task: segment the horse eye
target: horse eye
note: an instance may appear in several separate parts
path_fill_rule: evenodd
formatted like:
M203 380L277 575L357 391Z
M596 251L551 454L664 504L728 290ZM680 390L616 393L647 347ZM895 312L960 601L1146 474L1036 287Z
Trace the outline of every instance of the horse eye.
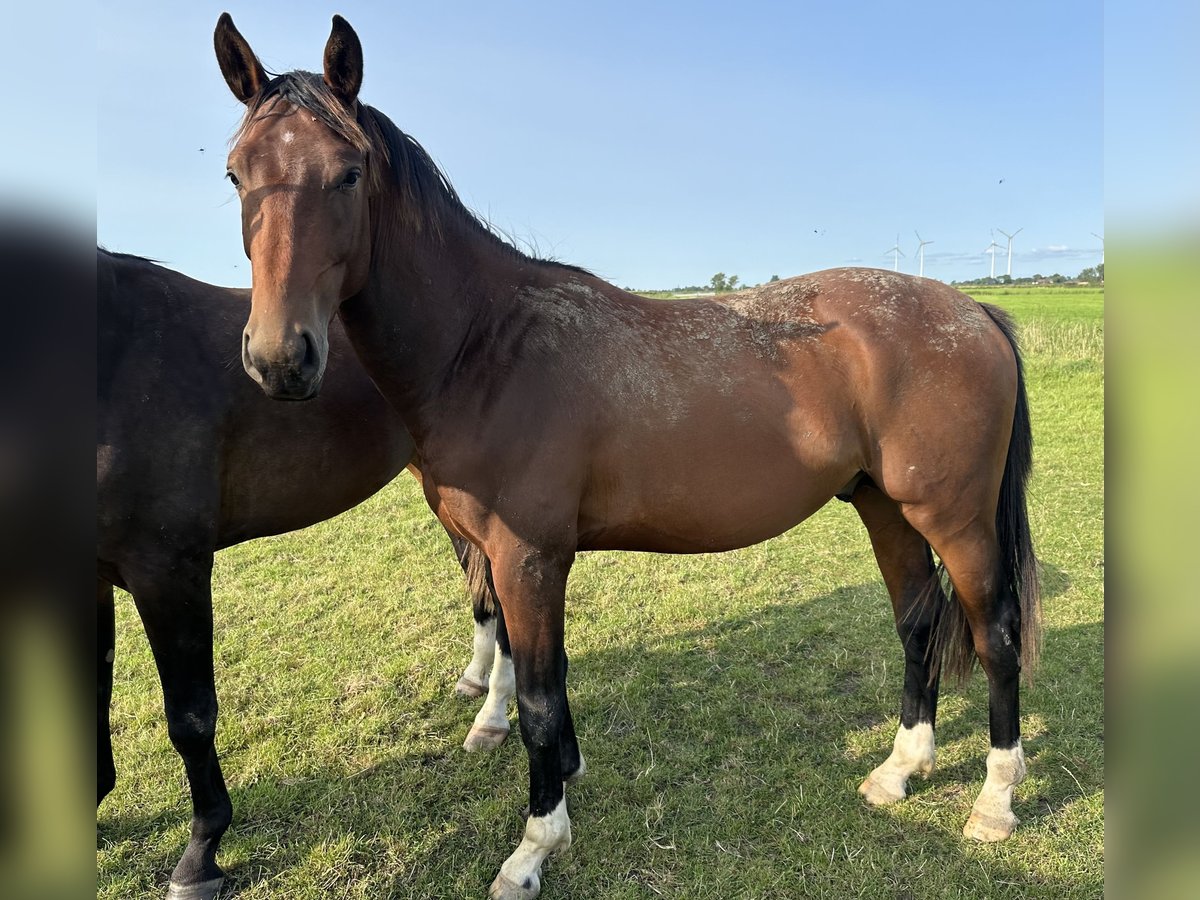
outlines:
M357 184L361 176L361 171L356 169L351 169L346 175L341 185L342 187L351 188Z
M240 181L236 175L231 171L226 172L226 178L236 187L240 186Z

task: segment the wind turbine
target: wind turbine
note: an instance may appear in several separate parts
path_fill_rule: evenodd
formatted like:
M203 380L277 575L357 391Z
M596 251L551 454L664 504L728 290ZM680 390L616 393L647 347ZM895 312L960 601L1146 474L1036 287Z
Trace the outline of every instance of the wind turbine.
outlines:
M930 241L922 240L918 232L914 231L919 243L918 245L919 269L919 275L923 278L923 264L924 258L923 247L934 242Z
M1104 263L1104 238L1100 235L1093 232L1092 236L1097 238L1101 244L1101 265L1105 264Z
M894 255L894 271L898 271L898 260L900 256L905 256L899 247L898 243L899 239L899 235L897 233L896 242L893 248L886 250L884 256L890 253Z
M1007 270L1007 276L1011 278L1012 247L1015 236L1023 230L1023 227L1010 234L1000 229L995 229L1007 238L1007 253L1008 257Z
M1001 246L994 241L994 231L991 235L992 239L990 244L983 252L991 255L990 279L995 280L995 252Z

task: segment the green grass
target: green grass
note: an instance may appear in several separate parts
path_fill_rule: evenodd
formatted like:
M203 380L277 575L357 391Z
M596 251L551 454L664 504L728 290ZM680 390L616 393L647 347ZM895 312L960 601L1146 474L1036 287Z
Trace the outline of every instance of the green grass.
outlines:
M886 810L867 809L854 792L862 777L887 755L895 729L903 667L889 606L862 527L850 506L835 503L781 538L734 553L704 557L600 553L582 555L569 584L567 629L572 707L590 773L568 793L576 845L544 868L544 898L739 897L1099 897L1103 892L1103 298L1099 292L1008 289L975 294L1012 309L1029 335L1028 370L1037 449L1030 510L1047 587L1044 668L1021 699L1029 777L1015 795L1019 831L1000 846L966 843L959 834L985 774L987 699L983 677L942 694L937 771L904 802ZM216 568L217 667L221 710L218 743L236 814L219 857L230 874L226 894L246 898L480 897L520 835L528 763L516 737L491 755L466 755L459 747L477 707L451 694L470 651L470 618L454 557L411 479L403 477L357 510L301 533L256 542L222 553ZM128 598L121 598L113 722L119 784L98 815L99 898L158 898L187 840L189 807L181 764L168 742L152 660Z

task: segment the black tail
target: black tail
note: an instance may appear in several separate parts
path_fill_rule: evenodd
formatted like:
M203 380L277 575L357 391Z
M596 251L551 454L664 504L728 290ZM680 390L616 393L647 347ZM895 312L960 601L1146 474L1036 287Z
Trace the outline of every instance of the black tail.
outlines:
M1018 601L1020 612L1020 656L1023 673L1029 678L1037 666L1040 655L1042 630L1041 597L1037 562L1033 547L1027 512L1026 491L1032 464L1032 437L1023 364L1012 319L1006 311L988 304L980 304L1011 345L1017 365L1017 395L1013 423L996 515L996 527L1001 555L1002 576ZM939 671L961 682L969 676L976 661L972 635L964 612L957 602L944 603L930 646L934 662L930 678L936 678ZM943 595L944 569L939 565L921 601L938 603Z

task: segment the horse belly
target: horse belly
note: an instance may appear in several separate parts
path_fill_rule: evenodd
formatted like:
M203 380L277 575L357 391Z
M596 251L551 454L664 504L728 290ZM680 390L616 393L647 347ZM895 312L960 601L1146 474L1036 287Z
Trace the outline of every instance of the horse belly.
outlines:
M714 439L711 432L704 441L682 441L670 447L660 444L637 454L638 460L603 468L600 476L595 478L581 508L580 548L636 550L678 553L716 552L748 546L781 534L820 509L857 470L848 461L807 459L784 435L758 436L756 440Z

